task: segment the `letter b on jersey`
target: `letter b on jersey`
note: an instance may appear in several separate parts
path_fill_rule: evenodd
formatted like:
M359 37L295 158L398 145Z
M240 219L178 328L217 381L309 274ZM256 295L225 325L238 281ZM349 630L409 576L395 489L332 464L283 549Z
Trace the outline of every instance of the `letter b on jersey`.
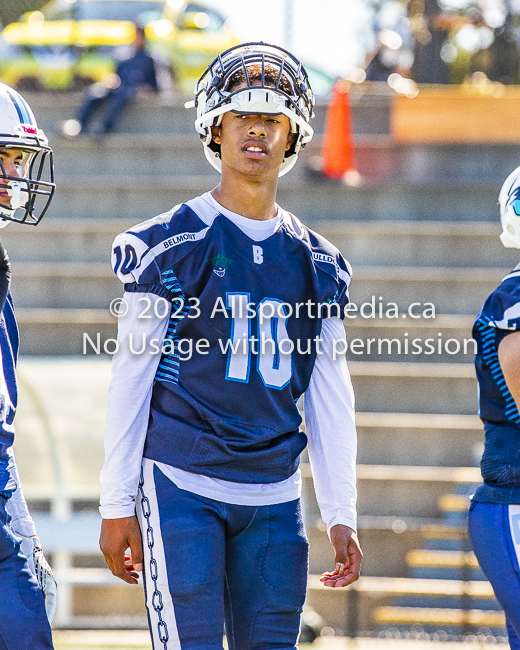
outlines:
M253 251L253 255L254 263L258 264L262 264L263 262L263 249L259 246L253 245L252 247Z

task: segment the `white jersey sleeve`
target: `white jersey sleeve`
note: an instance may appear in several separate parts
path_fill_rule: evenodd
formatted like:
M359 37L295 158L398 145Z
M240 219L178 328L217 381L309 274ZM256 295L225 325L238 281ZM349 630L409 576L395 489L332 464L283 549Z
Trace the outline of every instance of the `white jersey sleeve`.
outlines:
M154 294L125 292L124 299L129 311L118 321L118 350L112 359L112 377L109 390L105 438L105 461L101 474L102 489L100 509L101 517L109 519L131 516L135 513L135 497L138 490L144 446L148 424L153 384L169 322L170 304L165 299ZM142 353L132 352L141 350L144 341L147 345Z
M35 525L28 509L22 488L13 450L11 446L8 451L10 457L8 467L10 475L16 483L16 488L12 493L11 497L6 501L6 509L11 518L11 527L17 533L29 537L36 535Z
M356 466L357 438L355 424L354 395L351 380L346 361L345 354L334 353L335 349L346 350L346 345L338 345L334 348L334 342L346 339L343 323L339 318L332 317L323 320L320 345L321 353L317 355L311 379L304 398L304 407L310 462L316 495L322 518L326 524L328 533L335 524L345 524L356 531Z

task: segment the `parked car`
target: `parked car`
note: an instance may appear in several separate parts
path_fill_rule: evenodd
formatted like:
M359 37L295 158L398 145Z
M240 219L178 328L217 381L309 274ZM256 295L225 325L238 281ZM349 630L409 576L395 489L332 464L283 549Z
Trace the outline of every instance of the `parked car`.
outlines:
M136 23L145 27L151 50L165 66L171 68L180 90L192 93L194 84L209 62L221 51L238 43L237 39L227 26L224 18L219 13L200 4L178 0L66 0L52 0L41 10L24 14L19 21L6 26L0 34L0 80L21 90L50 89L75 89L103 79L114 71L115 63L134 40Z

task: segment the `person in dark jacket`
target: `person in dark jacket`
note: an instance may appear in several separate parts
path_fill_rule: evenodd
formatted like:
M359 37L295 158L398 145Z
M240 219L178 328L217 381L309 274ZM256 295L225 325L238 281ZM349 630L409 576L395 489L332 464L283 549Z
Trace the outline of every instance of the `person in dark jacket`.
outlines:
M130 56L120 61L116 68L116 72L107 84L96 83L91 86L87 92L86 100L78 111L77 120L79 124L76 135L87 129L94 115L101 107L106 106L106 110L103 118L92 131L99 136L113 132L121 115L127 106L135 97L140 89L145 88L156 93L159 90L154 59L146 50L146 38L144 28L136 26L136 33L132 52Z

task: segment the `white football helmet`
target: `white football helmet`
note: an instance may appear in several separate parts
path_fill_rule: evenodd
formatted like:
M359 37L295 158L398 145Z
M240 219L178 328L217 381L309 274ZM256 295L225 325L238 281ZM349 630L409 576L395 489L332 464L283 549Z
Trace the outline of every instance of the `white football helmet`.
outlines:
M500 191L499 196L500 214L503 231L500 237L502 244L508 248L520 248L520 167L517 167L506 179Z
M286 154L278 175L283 176L294 166L299 152L312 138L314 132L308 121L314 116L313 106L315 102L306 71L295 57L282 48L260 42L237 45L227 50L218 56L209 66L196 85L194 102L185 103L187 108L196 107L197 113L195 128L201 137L206 157L213 167L221 173L220 146L212 141L211 127L220 125L223 114L229 111L245 114L284 114L290 118L291 130L295 135L293 144ZM230 81L234 74L240 72L244 74L246 86L236 90L229 91ZM260 65L262 71L261 82L252 84L248 75L248 67ZM277 73L276 83L267 84L264 75L266 69ZM289 92L283 91L282 86L287 87L287 83L290 88Z
M30 107L21 95L6 84L0 83L0 151L11 150L21 151L23 155L16 163L17 175L9 174L0 156L0 227L4 227L11 221L35 225L42 219L54 194L55 188L52 150L44 133L38 127Z

